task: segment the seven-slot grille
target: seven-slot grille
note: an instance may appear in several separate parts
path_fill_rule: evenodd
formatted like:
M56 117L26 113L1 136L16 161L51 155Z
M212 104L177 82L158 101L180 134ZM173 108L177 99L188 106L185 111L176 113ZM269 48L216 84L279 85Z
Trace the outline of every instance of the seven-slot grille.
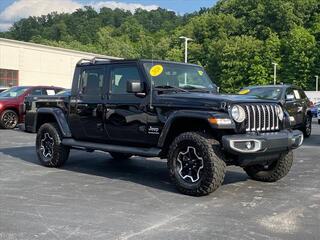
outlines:
M278 114L276 110L276 105L268 104L245 104L247 105L242 105L245 111L246 115L246 122L245 120L246 127L246 131L249 132L267 132L278 131L279 129L279 124L280 126Z

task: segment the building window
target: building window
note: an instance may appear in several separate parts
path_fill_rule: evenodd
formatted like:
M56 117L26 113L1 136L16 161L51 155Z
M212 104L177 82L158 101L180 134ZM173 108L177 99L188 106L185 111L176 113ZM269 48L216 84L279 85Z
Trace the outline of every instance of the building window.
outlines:
M18 86L19 82L19 72L16 70L0 69L0 87L7 87Z

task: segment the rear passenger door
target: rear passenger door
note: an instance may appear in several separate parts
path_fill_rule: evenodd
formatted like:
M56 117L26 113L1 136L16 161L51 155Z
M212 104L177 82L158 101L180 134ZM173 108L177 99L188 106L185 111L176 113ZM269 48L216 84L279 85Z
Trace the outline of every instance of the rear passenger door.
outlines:
M78 92L77 96L72 96L70 104L70 124L72 133L75 138L81 140L103 141L107 140L103 126L103 104L106 98L105 91L105 66L89 66L81 69L80 74L80 78L78 84Z

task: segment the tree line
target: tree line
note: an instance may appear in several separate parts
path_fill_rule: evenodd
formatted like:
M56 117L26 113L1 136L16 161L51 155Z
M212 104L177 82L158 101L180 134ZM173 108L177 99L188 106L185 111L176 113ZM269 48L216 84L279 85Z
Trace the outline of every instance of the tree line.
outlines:
M279 83L293 83L307 90L315 90L315 75L320 75L320 2L316 0L220 0L216 5L208 9L204 8L197 12L181 16L172 11L161 9L150 11L139 9L134 13L118 9L101 8L99 12L88 6L69 14L62 14L52 13L45 16L22 19L17 22L6 32L0 33L0 37L8 38L102 54L127 58L147 58L183 61L183 43L179 37L183 35L194 39L189 45L189 60L193 63L201 64L221 89L226 92L236 92L244 86L273 83L273 62L278 64L277 78Z

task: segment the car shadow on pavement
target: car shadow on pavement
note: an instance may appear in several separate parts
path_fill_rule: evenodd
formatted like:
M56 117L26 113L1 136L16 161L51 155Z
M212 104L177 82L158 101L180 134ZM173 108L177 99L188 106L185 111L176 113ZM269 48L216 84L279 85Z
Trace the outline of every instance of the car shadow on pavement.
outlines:
M312 134L309 138L305 138L304 141L303 146L313 146L320 147L320 135Z
M170 180L165 160L161 160L156 158L151 159L147 159L140 157L133 157L128 160L113 160L108 153L89 153L81 151L71 151L69 159L65 165L61 169L74 172L108 178L111 179L115 179L132 182L154 188L171 192L177 192ZM40 165L37 158L34 147L22 147L4 148L0 149L0 153L37 165ZM248 176L243 172L228 170L223 184L225 185L248 180Z

